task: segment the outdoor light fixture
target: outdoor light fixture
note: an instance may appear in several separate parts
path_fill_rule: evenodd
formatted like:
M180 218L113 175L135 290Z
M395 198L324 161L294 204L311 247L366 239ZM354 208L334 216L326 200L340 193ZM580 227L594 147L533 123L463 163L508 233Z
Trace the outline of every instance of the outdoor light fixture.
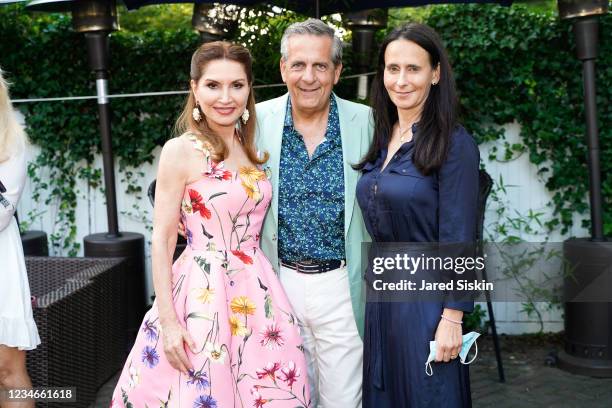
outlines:
M34 0L25 7L31 11L54 12L71 12L74 30L84 34L87 45L90 67L95 72L104 175L108 228L108 232L91 234L84 238L84 253L86 257L127 257L129 262L125 269L129 272L127 276L128 328L134 338L145 310L146 301L144 284L145 280L144 255L144 235L137 233L119 231L117 209L115 178L111 133L111 115L108 89L109 67L109 34L118 28L115 0Z
M109 32L118 30L117 16L115 4L115 0L89 0L85 1L65 0L34 0L29 3L27 7L30 11L53 12L72 12L73 29L78 32L83 33L98 31L105 31Z
M96 75L96 85L100 118L100 127L102 138L102 147L104 166L105 189L107 202L107 212L109 235L115 237L119 237L114 169L111 141L110 122L110 110L108 97L109 33L118 29L115 0L35 0L28 4L27 8L32 11L59 12L71 11L74 30L84 34L86 39L90 66Z
M565 19L603 15L608 12L608 0L558 0L558 5L559 15L561 19Z
M366 73L370 69L374 48L374 38L377 30L386 27L388 11L387 9L371 9L357 12L348 13L346 16L346 24L352 32L352 46L355 57L355 62L357 73ZM366 99L368 95L368 77L364 75L359 77L357 95L358 99Z
M598 16L608 13L608 0L558 0L559 18L572 21L576 45L576 56L583 64L584 107L586 123L586 139L588 148L589 192L591 216L591 238L570 239L564 242L564 257L573 275L565 280L564 289L564 298L568 300L565 304L564 322L565 326L565 349L559 356L559 367L573 373L598 377L612 377L612 302L604 302L594 289L610 290L610 265L612 265L612 242L604 237L603 226L603 211L601 187L600 153L597 121L595 61L598 53L598 35L599 25Z
M587 131L587 140L589 149L590 196L591 206L592 238L596 240L603 240L603 223L599 152L599 141L597 123L597 117L595 83L595 62L598 52L599 15L606 14L608 9L608 0L558 0L559 14L562 19L572 19L576 45L577 58L583 61L584 100Z
M240 8L234 5L222 4L194 3L192 26L199 32L203 42L210 42L224 39L233 35L238 25L238 20L240 13Z

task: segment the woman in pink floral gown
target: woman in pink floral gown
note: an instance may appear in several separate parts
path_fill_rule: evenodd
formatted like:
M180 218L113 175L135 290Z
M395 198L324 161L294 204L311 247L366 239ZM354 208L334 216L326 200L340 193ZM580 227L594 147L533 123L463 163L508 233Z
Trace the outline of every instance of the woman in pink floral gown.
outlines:
M203 44L194 54L191 65L191 92L177 127L184 134L167 142L163 149L158 172L152 245L153 271L156 300L151 310L147 313L114 392L112 407L169 407L218 408L233 407L309 407L309 401L306 366L297 322L284 292L270 264L259 248L259 235L265 214L271 200L271 185L261 166L267 157L260 159L254 149L254 106L250 55L244 47L223 42ZM179 220L185 225L188 248L172 266L171 262Z

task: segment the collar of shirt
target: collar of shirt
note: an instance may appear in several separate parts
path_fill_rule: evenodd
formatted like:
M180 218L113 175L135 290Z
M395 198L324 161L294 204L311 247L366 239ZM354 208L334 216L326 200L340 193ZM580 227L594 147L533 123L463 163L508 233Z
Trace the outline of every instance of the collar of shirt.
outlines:
M409 141L402 144L397 151L395 155L399 155L398 157L402 158L407 152L412 150L414 146L414 142L418 129L418 122L414 122L412 128L413 138ZM370 162L365 164L364 169L369 170L376 167L381 167L387 157L388 148L386 144L380 151L379 155L375 162L370 165L369 166Z
M340 142L339 119L337 103L333 94L330 94L330 104L328 118L325 135L325 141ZM292 106L291 97L288 97L285 117L284 126L285 133L297 137L302 138L299 132L295 129L292 114Z

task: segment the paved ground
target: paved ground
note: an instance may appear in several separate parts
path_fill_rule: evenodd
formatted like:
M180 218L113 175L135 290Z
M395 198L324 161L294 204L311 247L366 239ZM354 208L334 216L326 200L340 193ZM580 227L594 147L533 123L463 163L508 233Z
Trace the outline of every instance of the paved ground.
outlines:
M570 374L557 368L547 366L544 361L551 350L561 347L557 339L520 339L502 336L501 340L504 369L506 376L506 382L500 384L491 339L483 339L479 359L470 367L473 403L474 408L532 408L549 407L612 408L612 379L598 379Z
M499 383L496 363L491 341L487 338L478 339L479 351L477 360L471 366L473 408L539 408L543 407L566 408L612 408L612 379L597 379L569 374L557 368L547 366L544 361L552 348L559 347L558 338L545 338L501 336L502 354L506 377L506 383ZM98 394L98 400L89 408L107 408L117 377L115 377L102 387Z

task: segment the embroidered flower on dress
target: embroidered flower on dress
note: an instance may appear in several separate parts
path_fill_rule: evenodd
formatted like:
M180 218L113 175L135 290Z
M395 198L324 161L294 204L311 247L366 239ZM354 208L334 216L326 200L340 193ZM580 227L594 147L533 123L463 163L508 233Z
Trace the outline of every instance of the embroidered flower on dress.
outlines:
M134 388L139 384L140 380L140 370L130 364L129 371L129 375L128 386L133 389Z
M215 294L215 290L212 288L198 288L193 290L197 292L196 296L196 300L200 302L205 304L210 303L214 300Z
M189 196L191 201L191 204L193 212L199 212L201 216L207 219L210 219L212 215L211 212L205 205L202 197L198 191L192 189L188 189Z
M210 358L213 363L223 364L226 356L226 350L219 345L208 341L205 345L204 352L206 357Z
M201 395L194 401L193 408L217 408L217 403L215 399L211 396L209 395Z
M286 382L289 387L292 387L293 383L300 377L301 372L300 368L296 366L296 365L293 361L289 361L287 365L280 370L280 374L276 377L282 381Z
M248 167L249 166L244 166L239 169L239 173L240 177L244 183L249 184L254 184L258 181L263 180L265 176L264 172L252 166Z
M214 150L213 149L212 145L207 141L203 140L199 138L194 134L190 133L187 137L193 142L195 149L200 151L204 153L207 159L210 155L210 151Z
M207 177L219 180L229 180L233 177L231 171L223 169L225 163L221 162L219 163L211 162L209 170L204 172Z
M231 250L232 254L239 258L244 264L253 264L253 260L250 256L246 255L243 251L235 250Z
M248 197L252 199L257 202L261 201L262 197L259 190L257 185L245 185L243 182L243 187L244 187Z
M273 380L275 380L275 377L276 373L280 368L280 363L278 362L268 362L265 367L256 370L256 372L258 379L262 379L263 378L268 377Z
M159 362L159 356L157 352L154 347L149 346L147 346L143 349L142 353L142 357L141 355L142 362L150 368L154 368Z
M232 335L241 336L245 336L248 332L247 328L246 327L238 315L232 315L229 319L230 328Z
M207 376L206 372L199 371L195 372L194 370L189 370L189 379L187 382L188 385L195 385L199 391L203 391L210 386Z
M185 232L187 244L190 246L192 245L193 239L193 235L190 229L189 228L185 228Z
M239 175L242 181L242 185L246 192L249 197L259 203L263 197L259 189L257 182L265 178L265 173L262 171L254 167L241 167L239 170Z
M255 391L252 388L251 392L254 399L253 407L256 408L261 408L269 401L263 398L259 392Z
M281 329L276 322L272 322L274 323L267 324L264 329L260 333L261 337L260 344L264 347L266 347L271 350L279 349L284 345L285 341L282 335Z
M256 305L246 296L233 297L230 305L232 312L241 314L246 315L253 315L256 309Z
M193 214L193 209L190 202L183 200L181 204L181 208L183 212L190 215Z
M148 319L143 323L143 325L142 329L146 336L148 340L153 342L158 340L158 334L156 326Z

